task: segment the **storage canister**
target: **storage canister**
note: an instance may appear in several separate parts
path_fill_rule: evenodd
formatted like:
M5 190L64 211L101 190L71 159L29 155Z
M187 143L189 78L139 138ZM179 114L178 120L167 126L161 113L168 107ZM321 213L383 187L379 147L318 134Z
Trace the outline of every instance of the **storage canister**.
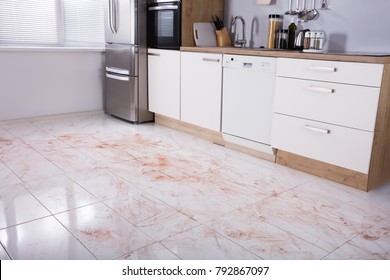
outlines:
M268 39L268 43L267 47L270 48L275 48L275 39L277 30L280 29L280 28L282 24L282 19L281 15L274 14L270 14L269 17L269 26Z

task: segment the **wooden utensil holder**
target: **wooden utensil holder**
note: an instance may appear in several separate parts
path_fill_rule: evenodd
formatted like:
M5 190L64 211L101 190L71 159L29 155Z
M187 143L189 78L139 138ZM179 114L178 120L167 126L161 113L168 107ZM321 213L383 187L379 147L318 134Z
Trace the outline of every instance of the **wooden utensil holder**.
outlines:
M220 30L216 30L217 42L218 47L231 47L231 43L229 35L225 26L224 28Z

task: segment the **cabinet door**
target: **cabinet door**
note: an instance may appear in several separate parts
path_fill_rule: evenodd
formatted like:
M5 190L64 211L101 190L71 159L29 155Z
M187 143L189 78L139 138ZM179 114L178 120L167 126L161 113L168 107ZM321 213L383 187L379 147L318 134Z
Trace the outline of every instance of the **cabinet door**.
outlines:
M222 54L198 53L182 52L181 57L181 120L201 127L216 131L221 131L221 114L222 92Z
M152 112L179 120L180 118L180 51L150 49L148 49L148 81L149 103L149 110Z

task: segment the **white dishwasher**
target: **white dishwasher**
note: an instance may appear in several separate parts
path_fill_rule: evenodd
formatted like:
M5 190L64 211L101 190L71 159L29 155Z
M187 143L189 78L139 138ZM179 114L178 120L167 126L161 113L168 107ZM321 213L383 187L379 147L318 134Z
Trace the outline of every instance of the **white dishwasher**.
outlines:
M251 56L233 55L224 55L223 68L223 93L222 116L222 130L225 141L269 154L274 154L273 150L270 145L272 118L274 93L276 76L276 58Z

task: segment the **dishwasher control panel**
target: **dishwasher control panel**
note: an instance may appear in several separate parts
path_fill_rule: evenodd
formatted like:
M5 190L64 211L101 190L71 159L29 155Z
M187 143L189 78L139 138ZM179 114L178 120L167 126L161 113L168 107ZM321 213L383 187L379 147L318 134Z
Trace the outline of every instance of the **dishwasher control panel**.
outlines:
M276 58L268 57L249 56L239 55L224 55L223 62L223 67L228 68L240 69L245 70L249 70L265 72L276 73Z

